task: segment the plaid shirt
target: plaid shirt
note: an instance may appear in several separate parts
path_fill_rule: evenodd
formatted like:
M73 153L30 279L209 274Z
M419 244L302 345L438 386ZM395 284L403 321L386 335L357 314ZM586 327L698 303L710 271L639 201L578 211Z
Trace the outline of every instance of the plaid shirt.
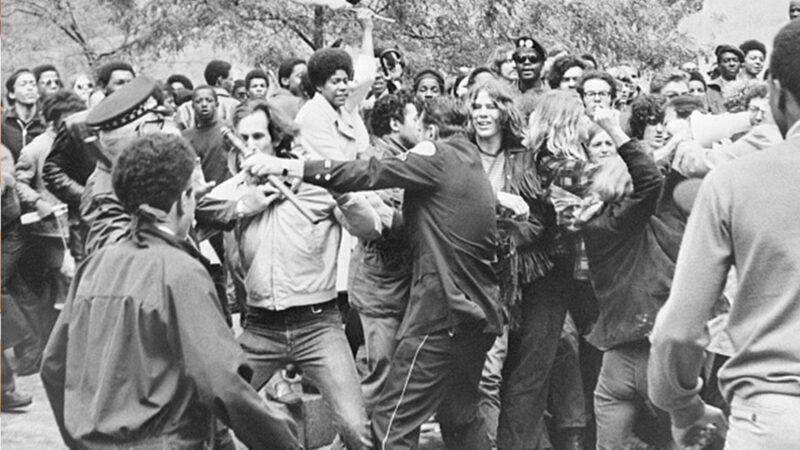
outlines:
M589 266L583 239L574 232L579 230L581 224L575 220L575 212L573 208L558 208L552 198L552 187L557 187L582 198L588 197L592 181L591 177L596 171L599 165L583 160L557 157L548 152L539 157L539 170L548 189L548 196L554 204L556 215L556 222L559 226L554 241L553 251L555 255L567 257L574 256L573 277L580 280L589 280Z

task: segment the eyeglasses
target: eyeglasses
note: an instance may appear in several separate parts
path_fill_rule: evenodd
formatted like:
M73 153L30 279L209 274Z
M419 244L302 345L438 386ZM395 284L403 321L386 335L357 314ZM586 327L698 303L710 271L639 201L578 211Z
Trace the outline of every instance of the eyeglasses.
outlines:
M46 80L41 80L40 82L45 85L56 85L54 86L62 87L63 83L60 79L48 79Z
M607 91L588 91L583 93L585 97L594 98L609 98L611 94Z
M515 55L514 54L513 59L517 64L532 63L534 64L539 62L539 60L538 55L530 54L526 54L528 55Z

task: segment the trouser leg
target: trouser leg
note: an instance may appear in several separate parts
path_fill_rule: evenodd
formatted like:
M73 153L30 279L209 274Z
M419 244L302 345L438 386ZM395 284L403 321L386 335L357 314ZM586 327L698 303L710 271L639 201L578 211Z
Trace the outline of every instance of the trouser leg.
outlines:
M502 335L497 337L487 354L485 363L482 372L480 383L481 398L479 404L479 410L485 421L492 444L496 446L497 429L501 406L500 392L502 384L502 372L506 358L508 346L508 338L509 330L506 326Z
M418 444L420 426L438 410L444 437L448 445L463 445L467 448L488 448L487 432L477 412L478 402L478 383L486 352L495 338L478 332L467 334L454 334L444 331L426 335L407 337L400 340L395 351L390 372L373 414L373 431L378 449L415 449ZM454 434L466 433L460 438ZM461 390L465 393L460 400Z
M460 337L456 336L457 352L452 376L453 380L437 412L437 418L440 424L444 442L448 449L488 449L492 448L489 430L483 417L479 411L479 403L481 396L479 385L485 361L485 355L495 341L496 337L475 332L470 332Z
M571 281L550 277L546 277L523 288L522 315L519 328L510 332L509 337L508 354L503 372L504 383L501 392L501 409L498 428L497 441L498 449L529 449L535 446L536 430L546 407L548 390L547 385L566 311L565 291L563 283Z
M567 314L558 346L550 380L549 410L553 417L554 428L581 428L586 426L587 420L585 409L586 405L583 389L583 381L581 375L579 347L579 338L577 330L571 316Z
M340 436L348 449L372 449L372 441L355 363L342 327L341 315L336 308L321 312L317 320L298 328L290 358L300 369L305 377L319 390L335 419Z
M363 331L367 370L361 380L361 385L368 417L372 415L372 411L385 384L391 366L391 362L397 343L395 335L400 324L400 317L373 317L362 314L360 318Z

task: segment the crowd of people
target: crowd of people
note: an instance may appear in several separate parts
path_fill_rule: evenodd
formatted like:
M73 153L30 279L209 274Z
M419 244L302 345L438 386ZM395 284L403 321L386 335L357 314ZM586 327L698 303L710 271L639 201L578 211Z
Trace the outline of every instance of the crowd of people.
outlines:
M800 20L800 1L790 1L790 22L777 35L768 62L766 44L756 40L715 47L715 65L705 74L693 60L643 79L635 61L604 68L594 56L547 48L527 35L494 49L485 65L448 75L433 66L411 74L402 51L373 45L373 12L357 9L362 41L352 52L333 46L281 62L276 73L256 68L234 81L230 62L209 61L199 87L181 72L157 82L119 60L68 80L50 63L16 70L7 80L2 120L2 411L25 410L33 398L15 387L15 377L39 373L64 442L72 448L236 448L232 433L249 448L301 448L306 444L294 420L271 402L295 405L314 392L322 395L337 433L333 448L417 449L422 425L435 418L447 449L550 449L793 448L800 439L794 417L800 410L800 347L791 334L799 321L800 216L790 205L800 196Z

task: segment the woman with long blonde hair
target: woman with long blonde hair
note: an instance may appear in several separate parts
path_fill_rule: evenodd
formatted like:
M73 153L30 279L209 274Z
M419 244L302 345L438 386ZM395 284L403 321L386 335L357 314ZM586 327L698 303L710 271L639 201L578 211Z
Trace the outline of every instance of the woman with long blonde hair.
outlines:
M585 140L590 120L586 115L584 107L579 97L572 92L553 90L542 95L537 102L537 106L531 114L528 125L528 131L527 146L538 155L546 151L558 158L572 158L586 161L587 157L582 146L582 141Z

